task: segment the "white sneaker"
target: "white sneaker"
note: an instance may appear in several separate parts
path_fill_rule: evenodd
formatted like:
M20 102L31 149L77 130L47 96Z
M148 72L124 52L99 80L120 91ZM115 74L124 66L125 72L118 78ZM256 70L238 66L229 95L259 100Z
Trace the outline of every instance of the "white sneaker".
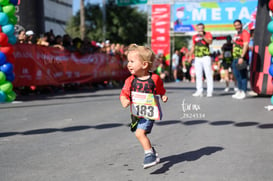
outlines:
M233 98L237 99L238 95L239 97L240 91L237 91L236 93L232 95L232 99Z
M226 87L224 90L224 92L229 92L230 88L229 90L229 87Z
M206 97L212 97L213 96L212 93L207 93Z
M203 93L201 92L194 92L196 93L192 94L192 96L197 97L203 97Z
M247 94L250 96L257 96L258 94L256 92L252 91L248 91Z
M240 94L235 98L238 99L244 99L246 97L246 93L244 91L240 91Z

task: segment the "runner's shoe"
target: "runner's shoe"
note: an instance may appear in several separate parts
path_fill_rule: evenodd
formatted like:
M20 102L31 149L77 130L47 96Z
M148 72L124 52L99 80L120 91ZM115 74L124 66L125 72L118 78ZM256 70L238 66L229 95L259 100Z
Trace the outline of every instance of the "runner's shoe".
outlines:
M152 149L156 157L156 162L159 163L160 161L159 155L156 151L154 147L152 147Z
M153 166L157 164L158 162L157 163L157 158L155 154L153 153L147 153L149 154L145 154L145 156L143 164L143 168L145 169Z

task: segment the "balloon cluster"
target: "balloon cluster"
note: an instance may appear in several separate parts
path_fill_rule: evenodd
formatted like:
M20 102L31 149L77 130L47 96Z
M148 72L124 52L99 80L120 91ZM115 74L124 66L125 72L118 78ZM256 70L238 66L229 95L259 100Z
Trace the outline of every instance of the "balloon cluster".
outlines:
M13 83L15 77L13 71L13 66L10 62L14 61L13 50L13 46L16 42L16 37L14 34L14 26L17 22L17 18L15 15L15 10L16 12L15 6L18 5L18 0L0 0L0 103L5 102L12 102L16 97L16 95L14 91L13 92L13 88L12 81Z

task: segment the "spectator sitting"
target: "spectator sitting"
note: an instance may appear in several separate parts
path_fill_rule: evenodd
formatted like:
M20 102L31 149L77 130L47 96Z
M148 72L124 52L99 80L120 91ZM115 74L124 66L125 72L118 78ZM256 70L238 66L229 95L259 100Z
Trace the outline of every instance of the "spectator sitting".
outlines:
M80 48L81 48L83 42L82 41L80 38L77 37L72 40L73 50L72 51L80 52Z
M101 48L100 51L102 53L106 53L107 52L106 49L106 45L103 41L102 43L100 43Z
M81 46L81 53L85 54L88 53L92 53L91 40L87 37L85 38L84 39L84 40Z
M27 30L25 34L26 36L26 43L29 44L34 44L35 43L34 40L34 32L32 30L28 30L28 32Z
M73 51L74 49L70 35L66 34L63 36L63 44L64 48L68 50L69 51Z
M97 42L96 44L97 50L96 48L96 53L103 53L103 48L102 50L103 46L101 43Z
M116 46L113 42L110 47L110 55L113 56L115 55L116 51L115 50Z
M119 48L121 56L124 56L124 51L125 47L124 44L121 44L120 46L120 50Z
M104 43L104 46L107 47L109 46L110 48L110 40L106 40Z
M21 44L26 42L26 36L25 32L26 34L25 30L20 30L18 34L18 39L17 37L18 41L17 42Z
M48 41L51 46L55 44L56 44L56 38L54 33L52 29L47 33L48 39Z
M62 50L64 50L64 48L62 44L63 44L62 36L58 35L59 36L56 36L55 40L55 44L52 46L58 48Z
M45 46L49 46L50 45L48 41L48 37L46 33L42 36L42 37L38 39L37 44L38 45Z
M106 48L106 53L107 55L111 55L112 56L111 48L112 47L108 46Z
M118 42L115 47L115 51L114 49L115 54L117 54L121 55L121 46Z

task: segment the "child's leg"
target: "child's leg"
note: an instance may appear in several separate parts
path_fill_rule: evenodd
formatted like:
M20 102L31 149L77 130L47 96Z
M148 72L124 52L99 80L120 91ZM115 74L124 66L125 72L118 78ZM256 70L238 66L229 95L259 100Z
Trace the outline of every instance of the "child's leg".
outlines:
M137 139L138 139L142 146L144 150L145 151L150 150L152 148L151 145L150 141L146 134L146 131L142 129L137 129L135 133Z
M156 152L152 147L149 138L147 137L147 133L150 133L152 129L154 121L144 119L140 119L138 122L138 124L135 134L137 138L141 144L144 150L145 158L144 156L143 168L147 168L156 165L160 160L157 153Z
M147 133L150 133L152 129L154 121L149 120L142 118L138 121L137 130L136 128L135 135L137 139L138 139L142 146L144 150L144 151L151 150L152 147L149 139L147 136Z

